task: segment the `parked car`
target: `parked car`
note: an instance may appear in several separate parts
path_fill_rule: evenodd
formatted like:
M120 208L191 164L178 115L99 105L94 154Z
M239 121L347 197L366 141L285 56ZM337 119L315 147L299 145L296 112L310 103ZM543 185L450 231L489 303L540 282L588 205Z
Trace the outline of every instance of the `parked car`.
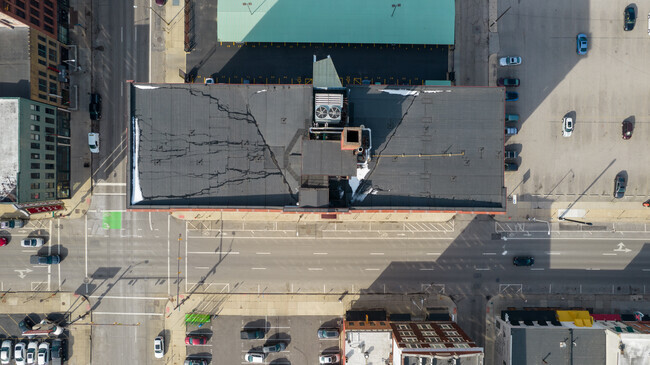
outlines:
M504 154L504 158L507 159L514 159L518 157L518 152L515 150L505 150Z
M8 242L7 238L3 237L0 237L0 247L7 245Z
M284 342L280 342L273 345L267 345L263 347L263 353L280 352L286 349L286 345Z
M563 137L569 137L571 136L574 129L574 125L573 120L571 117L565 117L563 118L562 127Z
M184 365L207 365L207 361L202 359L187 359L184 361Z
M587 54L588 46L588 40L586 35L581 33L577 35L576 41L577 45L577 54L580 55L585 55Z
M340 360L340 355L338 354L330 354L326 355L321 355L319 358L319 363L322 364L335 364L339 362Z
M497 86L514 87L518 87L520 84L520 80L517 78L499 78L497 84L499 85Z
M12 358L12 341L10 340L4 340L0 348L0 363L4 365L5 365L9 364Z
M33 237L35 238L31 238L23 239L21 242L21 247L34 248L40 247L44 245L44 239L40 237Z
M507 91L505 100L508 101L514 101L518 100L518 93L516 92L511 91Z
M514 122L519 121L519 115L517 114L505 114L505 121L508 122Z
M629 121L623 121L622 124L622 138L625 140L627 140L631 138L633 131L633 124Z
M59 255L46 255L42 256L34 255L30 257L30 263L33 264L44 265L48 265L59 264L61 260Z
M91 153L99 153L99 133L88 133L88 142Z
M21 342L17 342L14 348L14 358L16 365L26 365L26 347L25 343Z
M517 171L518 169L518 165L514 163L505 163L504 166L504 170L507 171Z
M504 57L500 58L499 62L501 66L507 66L520 65L522 62L522 58L518 56L511 56L507 57Z
M203 345L207 344L208 339L204 336L193 335L190 335L186 336L185 341L186 345Z
M164 5L166 0L156 0L156 4L159 6L163 6Z
M336 329L319 329L317 333L319 339L334 339L339 337L339 331Z
M164 356L164 338L161 336L159 336L154 339L154 354L155 358L163 358Z
M37 341L30 341L28 345L26 355L26 361L28 365L34 364L35 363L37 359L38 343Z
M6 220L0 221L0 229L5 229L22 228L24 225L24 221L21 219L9 219L11 220Z
M515 135L518 133L518 129L515 127L507 127L506 126L505 131L506 136Z
M38 365L45 365L49 363L50 357L50 347L48 342L42 342L38 347L37 360L38 358Z
M248 353L244 355L244 360L249 363L263 363L265 358L266 354L262 353Z
M624 29L625 31L629 31L633 30L635 25L636 19L636 14L634 6L630 5L629 5L625 8L624 13Z
M26 316L22 321L18 323L18 325L20 329L23 333L32 329L35 323L34 323L30 317Z
M615 184L614 197L617 198L623 198L626 190L626 177L619 173L616 177L615 180Z
M205 84L208 85L215 84L215 80L212 78L206 78L205 80Z
M91 121L92 120L100 120L102 116L101 111L102 107L101 106L101 102L102 100L100 95L96 93L92 93L91 96L89 107L89 112Z
M245 329L240 332L240 335L241 339L260 339L264 338L265 333L263 329Z
M529 256L518 256L513 258L513 264L516 266L533 266L534 264L534 258Z
M51 357L52 365L61 365L65 355L64 351L65 349L65 344L64 340L60 339L54 339L52 342L51 353Z

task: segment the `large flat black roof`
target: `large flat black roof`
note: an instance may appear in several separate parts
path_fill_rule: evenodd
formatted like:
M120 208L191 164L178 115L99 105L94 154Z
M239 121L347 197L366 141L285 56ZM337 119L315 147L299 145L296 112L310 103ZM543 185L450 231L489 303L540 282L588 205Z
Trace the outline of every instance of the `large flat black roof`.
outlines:
M304 142L313 119L313 91L311 85L269 85L135 84L131 89L132 142L131 147L131 208L177 208L194 207L229 208L280 208L297 206L304 157L318 161L312 154L320 149ZM350 204L352 209L402 209L499 211L505 209L505 192L503 187L504 95L502 88L472 87L402 87L379 85L349 86L349 112L351 125L369 127L372 132L372 158ZM313 164L309 164L310 175L314 173ZM305 144L313 148L303 151Z

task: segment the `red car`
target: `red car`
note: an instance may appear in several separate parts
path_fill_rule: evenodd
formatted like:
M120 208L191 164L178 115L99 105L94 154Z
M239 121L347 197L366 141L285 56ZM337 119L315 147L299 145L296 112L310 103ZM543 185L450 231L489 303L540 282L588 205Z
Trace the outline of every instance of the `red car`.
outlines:
M625 140L627 140L631 138L633 130L633 124L629 121L623 121L622 126L622 138Z
M186 336L186 337L185 341L186 345L203 345L207 344L207 337L203 336Z
M7 245L7 239L4 237L0 237L0 247Z

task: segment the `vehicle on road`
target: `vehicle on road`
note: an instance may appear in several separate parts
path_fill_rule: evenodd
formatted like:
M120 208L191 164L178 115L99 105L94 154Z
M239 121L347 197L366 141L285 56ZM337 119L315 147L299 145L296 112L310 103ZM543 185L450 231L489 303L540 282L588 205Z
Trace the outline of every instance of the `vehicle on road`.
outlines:
M207 337L203 336L193 335L187 335L185 339L185 344L188 345L206 345L208 340Z
M504 152L504 158L507 159L514 159L518 157L518 151L510 149L506 149Z
M159 336L154 339L154 354L155 358L163 358L164 356L164 338L161 336Z
M26 363L26 347L25 343L21 342L17 342L14 348L14 358L16 365L25 365Z
M517 171L518 169L518 165L514 163L505 163L504 166L504 170L507 171Z
M30 317L26 316L22 321L18 323L18 325L20 329L23 333L32 329L35 323L34 323Z
M517 114L505 114L505 121L508 122L514 122L519 121L519 115Z
M96 93L92 93L91 96L89 107L89 112L91 121L92 120L100 120L102 116L101 112L102 106L101 108L101 103L102 99L100 95Z
M623 198L625 194L626 188L626 179L624 175L620 173L616 175L615 182L614 197L617 198Z
M323 339L335 339L339 337L339 331L336 329L319 329L317 332L318 338Z
M533 266L534 264L534 258L529 256L518 256L513 258L513 264L516 266Z
M509 66L520 65L522 62L522 58L518 56L507 56L509 57L504 57L500 58L499 63L502 66Z
M0 363L4 365L9 364L12 358L12 341L10 340L4 340L0 348Z
M260 339L264 338L265 333L263 329L245 329L240 332L240 338L245 340L256 339Z
M574 129L574 125L573 120L571 117L565 117L563 118L562 127L563 137L569 137L571 136Z
M38 347L38 342L36 341L30 341L28 345L26 355L26 363L29 365L36 363Z
M5 229L22 228L24 225L24 221L21 219L9 219L11 220L6 220L0 221L0 229Z
M623 121L622 124L622 137L624 140L628 140L631 138L633 131L633 124L629 121Z
M40 237L33 237L35 238L31 238L23 239L21 242L21 247L34 248L40 247L44 245L44 239Z
M61 260L60 256L56 255L45 255L41 256L37 255L34 255L30 257L30 264L47 265L60 264Z
M37 357L38 361L38 365L45 365L49 363L50 357L50 348L49 343L45 342L43 342L39 345L38 350Z
M629 31L633 30L636 22L636 13L635 9L633 5L629 5L625 8L624 13L624 29L625 31Z
M499 78L497 84L499 85L497 86L514 87L518 87L520 84L520 80L517 78Z
M508 127L508 125L505 129L505 132L506 136L516 135L518 133L518 129L515 127Z
M286 345L284 342L280 342L272 345L267 345L263 347L263 353L280 352L286 349Z
M99 153L99 133L88 133L88 142L91 153Z
M340 355L338 354L330 354L326 355L321 355L319 358L319 363L322 364L335 364L339 362L340 360Z
M7 238L3 237L0 237L0 247L7 245L8 242Z
M265 358L266 354L262 353L248 353L244 355L244 360L249 363L263 363Z
M577 45L576 44L577 50L577 54L580 55L586 55L588 50L588 40L586 35L581 33L577 35L576 41Z
M508 101L514 101L518 100L518 93L516 92L511 91L507 91L505 100Z

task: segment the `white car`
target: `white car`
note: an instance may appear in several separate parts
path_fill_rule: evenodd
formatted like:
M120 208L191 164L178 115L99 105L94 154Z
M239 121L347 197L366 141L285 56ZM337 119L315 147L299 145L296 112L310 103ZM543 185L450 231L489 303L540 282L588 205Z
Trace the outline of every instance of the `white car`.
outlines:
M569 137L571 136L574 129L574 125L573 120L571 117L564 117L563 119L563 123L562 127L563 137Z
M34 238L29 238L21 240L21 247L31 248L35 248L40 247L44 245L44 239L39 237L32 237Z
M507 57L503 57L499 59L500 66L508 66L519 65L523 62L522 61L521 57L517 56L511 56Z
M25 343L21 342L17 342L14 348L14 356L16 365L25 365L26 363L26 347Z
M26 361L28 365L34 364L36 362L38 347L38 342L36 341L30 341L27 347L26 360Z
M38 358L38 365L45 365L49 363L50 355L50 350L49 343L45 342L42 342L38 347L37 360Z
M12 356L12 341L10 340L4 340L0 348L0 363L4 365L6 365L10 363Z
M319 358L319 363L322 364L334 364L339 362L340 360L340 355L338 354L331 354L327 355L321 355Z
M91 153L99 153L99 133L88 133L88 142Z
M248 353L244 356L244 360L249 363L262 363L264 362L265 354L261 353Z
M164 356L164 340L162 336L159 336L154 339L154 354L155 358L163 358Z

